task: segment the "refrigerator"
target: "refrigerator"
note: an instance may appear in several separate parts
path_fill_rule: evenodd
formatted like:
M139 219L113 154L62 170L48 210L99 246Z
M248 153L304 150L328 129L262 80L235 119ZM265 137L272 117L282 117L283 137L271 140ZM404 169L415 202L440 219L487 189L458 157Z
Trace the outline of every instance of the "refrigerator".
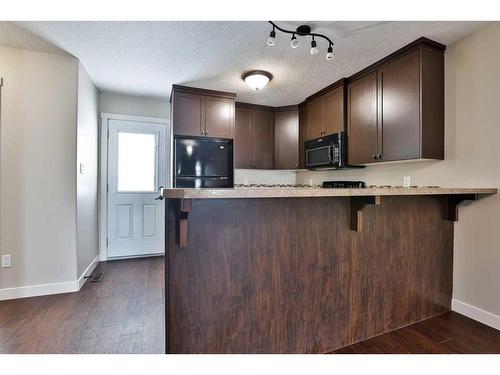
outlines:
M176 136L174 139L174 187L179 188L232 188L234 184L233 153L233 140L220 138L194 137L186 137Z

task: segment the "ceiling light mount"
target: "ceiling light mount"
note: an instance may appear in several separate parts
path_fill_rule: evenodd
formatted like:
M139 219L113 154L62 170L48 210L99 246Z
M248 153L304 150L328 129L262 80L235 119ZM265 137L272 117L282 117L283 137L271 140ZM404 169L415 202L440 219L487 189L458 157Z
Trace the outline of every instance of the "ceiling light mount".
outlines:
M312 37L311 44L311 48L310 53L314 55L319 52L315 38L322 38L328 42L328 48L326 56L326 60L333 60L333 46L334 44L332 40L323 34L313 33L311 27L305 24L297 27L296 30L287 30L278 26L273 21L268 21L272 26L273 28L267 41L268 46L274 46L275 42L276 30L280 31L287 34L292 34L291 45L292 48L297 48L299 44L297 39L295 35L302 37Z
M262 70L252 70L244 73L241 78L249 87L256 91L260 91L263 88L272 80L273 76L272 74L266 71Z

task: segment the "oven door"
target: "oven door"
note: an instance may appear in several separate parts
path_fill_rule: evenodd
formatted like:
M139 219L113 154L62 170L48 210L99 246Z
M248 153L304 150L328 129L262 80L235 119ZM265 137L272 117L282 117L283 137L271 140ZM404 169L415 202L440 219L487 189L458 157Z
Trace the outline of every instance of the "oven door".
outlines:
M335 167L332 158L332 144L328 144L317 147L305 149L305 165L307 169L315 169L322 168Z

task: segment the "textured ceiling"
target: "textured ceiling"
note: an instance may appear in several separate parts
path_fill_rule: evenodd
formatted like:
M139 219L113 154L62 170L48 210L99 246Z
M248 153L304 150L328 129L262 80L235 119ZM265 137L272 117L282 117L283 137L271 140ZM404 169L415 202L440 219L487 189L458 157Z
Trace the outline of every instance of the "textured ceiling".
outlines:
M298 103L311 94L337 80L350 75L421 36L425 36L448 45L486 24L478 22L357 22L349 21L327 22L309 22L314 32L327 34L335 43L334 60L325 61L326 45L319 39L320 54L312 56L309 52L310 40L301 38L298 49L290 49L289 36L278 32L275 47L266 46L266 41L271 26L263 21L253 22L16 22L17 25L53 45L44 47L64 50L80 59L99 89L129 94L162 97L169 97L172 84L180 84L211 89L236 92L238 101L277 106ZM240 78L243 71L260 68L271 72L274 78L265 89L257 93L251 91ZM294 28L303 22L277 22L281 27Z

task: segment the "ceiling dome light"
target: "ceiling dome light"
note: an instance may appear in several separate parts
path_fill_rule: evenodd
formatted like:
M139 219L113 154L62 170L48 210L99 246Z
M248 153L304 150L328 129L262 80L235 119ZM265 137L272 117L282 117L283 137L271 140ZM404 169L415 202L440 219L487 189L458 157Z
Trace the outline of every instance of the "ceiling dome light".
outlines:
M326 60L332 60L333 58L333 49L331 44L330 44L327 51Z
M311 48L310 53L313 55L318 54L319 50L318 50L316 42L313 37L311 44Z
M273 29L270 34L267 40L267 45L272 46L276 45L275 44L275 39L276 33L273 25Z
M294 33L291 39L291 47L293 48L297 48L299 44L298 40L295 36L295 35Z
M253 70L247 72L242 75L242 78L249 87L256 91L259 91L266 86L273 77L272 74L266 71L258 70Z

